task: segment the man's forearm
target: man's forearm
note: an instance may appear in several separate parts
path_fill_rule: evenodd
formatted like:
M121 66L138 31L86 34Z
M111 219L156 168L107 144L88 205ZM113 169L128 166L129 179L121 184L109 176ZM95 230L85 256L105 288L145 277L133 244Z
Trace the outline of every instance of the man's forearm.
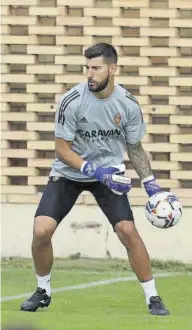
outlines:
M142 180L152 175L153 175L150 163L146 153L143 148L141 142L136 143L138 144L127 144L127 149L128 155L132 164L134 168L141 180Z
M56 153L57 158L61 161L68 165L68 166L77 170L80 170L81 166L84 161L79 155L71 150L70 151L68 150L67 152L63 152L61 151Z
M71 149L71 145L72 143L65 141L62 139L58 139L57 137L56 142L56 157L61 161L68 165L68 166L77 170L81 170L80 169L84 161L78 154Z

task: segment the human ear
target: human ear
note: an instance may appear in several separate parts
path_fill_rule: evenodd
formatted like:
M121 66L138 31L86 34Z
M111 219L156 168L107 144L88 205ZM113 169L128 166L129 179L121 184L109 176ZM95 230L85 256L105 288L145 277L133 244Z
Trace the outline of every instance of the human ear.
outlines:
M109 74L111 75L115 75L117 68L117 64L112 64L109 69Z

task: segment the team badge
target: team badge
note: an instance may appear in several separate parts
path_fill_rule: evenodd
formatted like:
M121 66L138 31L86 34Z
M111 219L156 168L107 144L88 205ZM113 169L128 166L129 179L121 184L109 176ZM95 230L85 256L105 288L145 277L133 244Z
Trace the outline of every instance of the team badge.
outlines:
M119 125L122 117L121 117L120 113L117 113L115 117L114 116L114 121L116 125Z

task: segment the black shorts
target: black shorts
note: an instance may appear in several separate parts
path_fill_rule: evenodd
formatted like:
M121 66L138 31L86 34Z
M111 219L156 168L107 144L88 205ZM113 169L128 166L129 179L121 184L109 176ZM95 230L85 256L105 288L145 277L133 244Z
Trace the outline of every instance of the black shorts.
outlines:
M134 221L132 211L126 194L120 195L113 193L110 189L99 182L80 182L69 180L63 177L50 177L47 185L44 191L40 202L36 212L35 217L40 216L48 216L56 220L58 225L62 220L69 212L75 203L79 195L84 191L88 191L92 193L101 209L113 227L114 228L117 223L123 220Z

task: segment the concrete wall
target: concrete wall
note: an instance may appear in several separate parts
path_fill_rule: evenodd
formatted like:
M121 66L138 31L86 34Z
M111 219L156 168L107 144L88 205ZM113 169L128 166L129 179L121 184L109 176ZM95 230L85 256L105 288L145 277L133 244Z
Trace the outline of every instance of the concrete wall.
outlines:
M80 252L81 256L99 258L103 258L110 254L112 258L126 258L126 253L124 248L119 241L99 207L95 206L75 205L71 212L63 221L58 228L53 238L54 253L56 257L66 257ZM147 247L151 257L158 259L165 260L169 259L187 262L192 262L192 233L191 208L184 208L183 212L183 216L179 224L172 228L165 230L158 229L154 227L145 219L143 207L133 207L136 225ZM14 256L31 257L30 246L32 236L33 216L36 209L36 204L2 204L1 213L2 223L1 227L2 233L2 257Z

